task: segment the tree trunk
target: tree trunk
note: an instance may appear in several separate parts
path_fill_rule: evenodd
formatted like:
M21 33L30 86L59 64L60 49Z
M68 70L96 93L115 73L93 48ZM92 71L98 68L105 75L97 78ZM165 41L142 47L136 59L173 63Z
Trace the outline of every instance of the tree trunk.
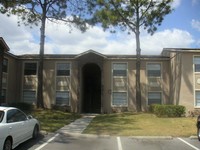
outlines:
M141 53L140 44L139 31L136 31L136 108L139 113L141 110L141 93L140 78L140 59Z
M44 52L45 37L45 33L46 19L46 15L45 11L43 11L42 22L40 32L41 36L40 34L40 51L39 60L38 75L38 81L37 96L37 107L40 108L44 108L43 93L43 68Z
M140 112L141 110L141 94L140 79L140 59L141 55L140 42L140 21L139 17L140 19L139 14L139 3L137 0L137 6L138 6L136 10L137 20L135 32L136 38L136 108L137 112Z

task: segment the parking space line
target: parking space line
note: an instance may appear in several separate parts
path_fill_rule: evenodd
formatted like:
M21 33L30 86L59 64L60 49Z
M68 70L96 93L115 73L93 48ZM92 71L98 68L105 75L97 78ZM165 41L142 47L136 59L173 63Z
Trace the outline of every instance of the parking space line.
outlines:
M118 149L119 150L123 150L122 147L121 141L119 136L118 138L117 136Z
M191 147L196 150L200 150L200 149L194 146L181 138L178 138L179 140Z
M45 146L55 139L59 134L58 132L56 135L51 138L46 142L34 150L40 150Z

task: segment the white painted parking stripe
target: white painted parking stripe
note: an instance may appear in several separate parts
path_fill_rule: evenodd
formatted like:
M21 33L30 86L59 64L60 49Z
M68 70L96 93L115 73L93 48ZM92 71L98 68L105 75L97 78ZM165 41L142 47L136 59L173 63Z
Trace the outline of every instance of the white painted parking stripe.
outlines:
M51 138L46 142L34 150L40 150L45 146L55 139L59 134L58 132L54 137Z
M119 136L118 138L117 136L118 149L119 150L123 150L122 147L121 141Z
M200 150L200 149L194 146L181 138L178 138L179 140L191 147L196 150Z

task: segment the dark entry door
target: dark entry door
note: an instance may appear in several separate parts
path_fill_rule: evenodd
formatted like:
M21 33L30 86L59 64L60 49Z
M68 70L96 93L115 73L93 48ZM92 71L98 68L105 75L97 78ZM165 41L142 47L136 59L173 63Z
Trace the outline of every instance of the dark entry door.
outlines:
M98 65L91 63L92 64L87 64L83 67L82 71L83 87L82 85L83 98L82 111L85 113L100 113L101 111L101 71Z

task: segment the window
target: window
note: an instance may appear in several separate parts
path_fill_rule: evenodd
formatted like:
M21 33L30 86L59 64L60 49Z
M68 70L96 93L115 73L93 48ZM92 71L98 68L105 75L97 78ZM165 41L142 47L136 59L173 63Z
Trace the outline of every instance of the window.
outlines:
M154 63L151 63L147 64L147 73L148 77L161 77L161 65L159 64Z
M4 115L4 111L0 111L0 124L2 122Z
M24 102L30 103L34 103L36 100L36 91L31 91L25 90L27 91L23 91L23 98Z
M117 106L127 106L127 93L125 92L113 92L113 96L112 105Z
M6 101L6 89L2 89L2 94L1 92L2 96L1 94L2 103L5 103Z
M68 63L58 63L57 66L57 76L70 76L70 64Z
M13 110L9 110L7 113L7 123L10 123L23 121L27 120L27 119L26 115L19 110L17 109L11 109Z
M36 75L37 73L37 63L25 63L24 68L24 75Z
M7 73L8 69L8 59L5 59L4 57L3 62L3 68L2 69L4 70L1 70L5 73Z
M148 105L155 104L161 104L161 94L162 96L161 92L148 92Z
M57 91L56 94L56 105L65 105L69 106L69 92L67 91Z
M125 63L114 63L113 66L113 76L127 76L127 64Z
M200 72L200 56L195 56L193 60L194 68L195 73L196 72Z
M200 106L200 91L195 91L195 104L196 106Z

